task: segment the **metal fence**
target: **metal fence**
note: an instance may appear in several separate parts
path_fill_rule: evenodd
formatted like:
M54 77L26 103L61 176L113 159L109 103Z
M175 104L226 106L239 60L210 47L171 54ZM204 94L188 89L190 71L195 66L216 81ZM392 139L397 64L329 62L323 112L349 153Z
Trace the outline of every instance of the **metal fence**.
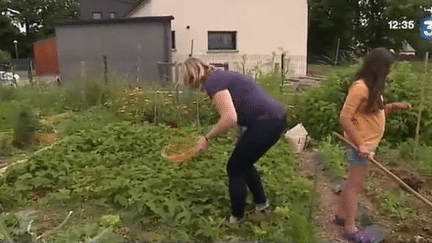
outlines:
M200 59L205 62L213 64L226 65L229 70L243 73L255 77L258 72L267 72L271 70L276 70L282 67L282 54L248 54L226 53L211 53L203 55L195 55L193 56ZM307 68L306 57L302 56L293 56L288 55L284 56L286 73L290 76L305 76ZM184 55L179 55L173 54L173 60L178 63L182 62L190 56Z
M10 59L0 62L0 67L1 71L12 71L28 70L30 66L30 63L31 59L29 58L25 58L23 59Z

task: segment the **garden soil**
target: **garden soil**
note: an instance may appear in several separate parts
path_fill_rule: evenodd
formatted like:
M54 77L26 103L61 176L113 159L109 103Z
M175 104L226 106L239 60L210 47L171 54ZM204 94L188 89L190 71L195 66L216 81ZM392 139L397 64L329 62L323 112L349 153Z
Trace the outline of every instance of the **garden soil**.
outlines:
M366 189L362 193L359 198L359 203L363 208L366 214L372 221L384 234L385 238L380 242L432 242L432 209L415 197L407 192L407 197L405 205L411 206L403 209L410 212L407 216L402 219L392 216L382 208L383 199L380 198L380 194L394 190L400 187L394 180L382 172L376 167L369 163L369 170ZM317 159L318 151L312 148L308 148L298 155L298 162L301 170L304 176L315 178L316 191L320 195L315 210L315 217L318 237L321 241L330 242L345 242L340 233L340 228L334 225L329 222L330 216L336 212L339 195L335 193L335 188L332 181L325 170ZM407 163L395 163L393 167L386 165L386 158L381 156L376 156L376 159L407 183L413 188L417 190L424 196L432 201L432 178L426 179L421 177L419 173L414 168L407 165Z

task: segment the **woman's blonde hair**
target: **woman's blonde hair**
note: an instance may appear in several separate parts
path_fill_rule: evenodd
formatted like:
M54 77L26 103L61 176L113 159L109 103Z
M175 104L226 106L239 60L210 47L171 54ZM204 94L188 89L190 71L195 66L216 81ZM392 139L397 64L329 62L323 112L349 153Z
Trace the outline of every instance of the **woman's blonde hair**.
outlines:
M210 65L205 63L199 59L190 57L192 58L189 58L183 63L182 68L182 80L184 85L191 88L196 89L200 89L204 82L206 77L215 69L214 67Z

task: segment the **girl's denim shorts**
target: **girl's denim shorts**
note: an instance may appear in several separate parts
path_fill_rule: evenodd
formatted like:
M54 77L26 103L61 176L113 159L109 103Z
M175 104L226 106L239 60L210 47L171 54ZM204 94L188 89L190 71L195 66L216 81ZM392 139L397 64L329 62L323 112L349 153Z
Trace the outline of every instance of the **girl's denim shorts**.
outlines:
M350 164L356 166L367 166L367 162L368 162L367 158L364 157L358 154L358 152L354 149L348 146L346 148L346 152L347 158Z

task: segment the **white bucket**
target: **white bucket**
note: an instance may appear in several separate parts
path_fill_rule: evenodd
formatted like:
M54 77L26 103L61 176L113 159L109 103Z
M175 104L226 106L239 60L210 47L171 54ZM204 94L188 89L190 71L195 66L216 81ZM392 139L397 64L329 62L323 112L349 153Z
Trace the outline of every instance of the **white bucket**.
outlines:
M308 140L308 134L306 130L303 126L302 124L297 124L295 127L285 133L285 138L294 148L296 153L301 153L304 149Z

